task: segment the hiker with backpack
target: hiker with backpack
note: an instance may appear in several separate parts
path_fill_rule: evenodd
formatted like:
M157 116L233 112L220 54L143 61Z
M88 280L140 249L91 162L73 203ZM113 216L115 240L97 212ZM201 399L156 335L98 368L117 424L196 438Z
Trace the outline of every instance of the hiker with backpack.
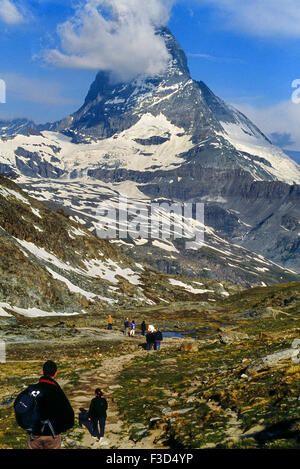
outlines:
M106 421L107 413L106 413L108 406L106 399L102 397L103 393L98 387L95 391L95 398L91 401L88 414L88 418L92 423L92 436L101 440L104 436L105 425Z
M160 330L158 328L157 330L154 334L154 349L156 350L160 350L161 341L163 340L163 336Z
M146 325L145 321L143 319L143 321L141 325L142 336L145 336L145 332L147 328Z
M60 449L62 440L60 435L74 426L74 412L66 396L55 379L57 375L57 365L52 361L47 361L43 366L43 375L37 384L31 385L25 390L19 394L14 403L14 407L17 424L28 432L28 449Z
M136 324L134 320L130 323L130 337L134 337L135 336Z

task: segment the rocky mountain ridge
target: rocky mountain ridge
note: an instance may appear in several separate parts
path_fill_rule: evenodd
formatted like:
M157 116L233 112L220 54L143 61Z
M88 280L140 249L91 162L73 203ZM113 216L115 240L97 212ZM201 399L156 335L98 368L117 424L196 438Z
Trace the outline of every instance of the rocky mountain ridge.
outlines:
M138 194L141 199L164 199L171 202L203 202L206 206L206 223L209 230L213 229L226 242L239 245L265 257L285 268L300 272L299 204L300 171L298 165L270 142L258 128L241 113L217 97L206 85L191 78L186 57L175 38L166 27L159 32L164 39L171 57L167 70L161 76L137 78L128 83L113 83L107 73L99 72L87 95L85 102L79 110L62 121L44 126L33 126L31 122L24 132L24 121L20 122L22 133L12 124L9 131L3 125L0 144L0 172L15 178L33 195L32 188L47 187L50 199L54 179L68 184L77 181L84 198L86 183L92 180L101 187L110 184L130 187L127 197ZM72 203L72 197L64 203Z

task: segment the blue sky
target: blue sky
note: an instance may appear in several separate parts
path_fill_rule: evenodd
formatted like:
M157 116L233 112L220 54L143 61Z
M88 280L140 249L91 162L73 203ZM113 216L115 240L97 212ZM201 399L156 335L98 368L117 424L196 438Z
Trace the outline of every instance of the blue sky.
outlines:
M267 133L279 133L284 145L284 133L289 149L300 150L300 137L298 133L298 124L300 117L300 106L291 102L291 82L300 77L300 2L296 0L286 0L284 4L278 0L188 0L73 0L69 1L49 0L0 0L0 48L1 58L0 77L7 83L7 103L0 105L0 116L7 118L28 117L38 122L55 121L77 110L81 105L101 63L114 70L123 70L124 77L130 75L132 66L137 70L147 67L146 59L161 46L151 37L151 24L156 23L168 23L188 57L192 77L203 81L220 97L237 106L251 118ZM120 25L119 36L112 38L108 16L103 8L116 2L128 26ZM140 38L134 46L134 55L128 44L128 57L135 56L136 60L122 62L126 56L126 38L131 36ZM101 17L95 17L93 8L100 8L103 13ZM161 63L155 64L158 68L164 60L163 50L161 55L155 52ZM79 23L83 25L82 34L74 34ZM90 9L88 15L82 16L87 3ZM97 50L98 43L104 45L101 50ZM108 46L113 48L104 53Z

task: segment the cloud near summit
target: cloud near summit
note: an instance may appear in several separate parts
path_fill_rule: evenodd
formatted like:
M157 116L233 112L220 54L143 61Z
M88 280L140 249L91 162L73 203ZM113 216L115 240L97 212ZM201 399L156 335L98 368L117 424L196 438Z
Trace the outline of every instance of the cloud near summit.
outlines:
M0 0L0 20L6 24L9 25L15 25L23 22L25 20L21 11L15 3L9 0Z
M129 80L138 75L146 74L151 76L161 72L165 69L169 56L163 39L155 34L156 28L167 24L172 6L174 2L169 0L86 0L84 6L78 7L73 17L58 26L57 30L60 41L60 48L44 51L44 60L58 67L84 69L106 70L111 72L116 79Z

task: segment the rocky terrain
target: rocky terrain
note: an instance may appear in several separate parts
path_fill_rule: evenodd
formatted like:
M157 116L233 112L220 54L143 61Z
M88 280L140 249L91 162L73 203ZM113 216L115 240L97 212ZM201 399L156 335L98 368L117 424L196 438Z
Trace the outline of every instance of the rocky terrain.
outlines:
M157 77L138 77L130 82L113 83L109 74L99 71L80 110L60 121L41 126L23 118L8 122L0 121L0 299L0 341L6 345L6 362L0 364L0 448L22 448L26 445L24 433L15 426L12 402L22 387L38 380L43 362L51 357L59 363L59 380L69 397L76 412L87 407L95 387L102 387L109 401L106 441L96 444L78 423L64 437L64 448L159 448L176 449L209 448L299 448L300 318L300 246L299 227L300 167L276 146L245 116L221 100L204 83L191 79L185 54L169 30L164 28L157 32L165 41L171 58L166 71ZM204 203L204 220L194 222L195 228L205 236L190 249L186 245L193 230L177 238L134 236L99 238L99 207L109 211L117 206L120 197L127 197L132 216L142 204L147 213L152 203L166 203L161 214L165 221L171 203ZM165 336L160 352L146 352L143 337L128 338L122 333L125 316L135 320L139 327L143 320L160 328ZM174 217L174 232L182 234L182 219ZM113 331L106 330L108 313L113 316ZM146 215L141 215L139 228L146 223ZM109 217L107 229L113 228L113 219Z
M61 210L53 211L42 203L29 197L13 182L4 178L0 178L0 316L48 316L62 314L92 314L103 310L107 311L126 307L168 304L181 301L203 301L205 305L241 289L225 281L222 283L207 278L196 282L192 278L176 277L171 275L157 274L149 266L140 264L121 253L118 247L106 240L100 240L86 228L71 219Z
M112 332L105 330L106 317L104 313L91 317L37 318L19 317L17 328L5 318L0 319L1 340L7 341L7 362L0 365L0 448L24 448L26 444L25 434L15 426L12 403L14 398L23 386L38 380L42 363L50 357L59 363L59 381L69 397L77 415L81 408L87 408L95 387L102 387L109 404L106 437L100 444L91 439L87 431L76 422L75 427L64 436L64 448L127 449L256 448L264 449L281 448L299 449L300 435L299 429L300 317L300 283L246 290L217 303L214 310L205 315L200 304L191 303L169 306L169 311L151 307L142 311L140 318L160 326L165 335L160 352L144 350L144 337L127 338L122 334L123 314L116 315ZM185 338L166 338L166 330L185 332ZM138 315L138 309L130 312Z
M100 445L78 424L64 436L64 448L128 448L299 448L299 338L300 284L296 282L247 289L225 281L178 276L161 273L122 254L116 244L100 239L61 210L55 211L27 195L11 180L0 178L0 268L0 341L6 343L6 363L0 363L0 448L25 448L25 434L14 425L13 400L22 387L39 379L41 364L51 357L59 363L59 381L69 396L76 413L88 406L94 387L102 386L109 401L109 409L106 438ZM162 351L149 353L144 350L144 338L137 335L134 339L123 337L123 319L127 316L136 321L138 328L142 320L160 327L165 336ZM114 320L113 331L106 330L107 314L112 314Z
M229 233L240 229L241 223L233 211L229 218L224 210L215 206L213 210L206 204L205 209L205 220L204 239L195 244L194 249L186 249L185 241L194 238L182 239L165 239L157 238L141 239L133 238L129 235L123 239L116 239L110 240L113 245L117 245L124 254L139 263L146 263L156 270L164 273L194 278L220 279L247 287L261 285L271 285L280 282L297 280L298 276L295 271L284 268L264 257L229 241L228 237ZM26 180L20 184L25 191L33 197L53 208L63 207L64 211L75 221L79 222L97 235L97 230L100 225L98 214L100 210L109 210L118 207L119 201L126 196L128 203L128 209L134 213L141 205L150 213L151 203L166 203L166 199L162 198L155 199L145 198L134 182L116 183L101 183L94 180L83 181L79 180L64 182L63 181ZM182 230L182 224L176 219L175 226L177 231ZM151 212L151 220L158 221L158 214ZM161 209L167 218L170 214L166 209ZM113 220L109 226L114 229L116 225ZM203 229L203 225L199 224L199 232ZM144 216L143 223L147 223L148 219Z

